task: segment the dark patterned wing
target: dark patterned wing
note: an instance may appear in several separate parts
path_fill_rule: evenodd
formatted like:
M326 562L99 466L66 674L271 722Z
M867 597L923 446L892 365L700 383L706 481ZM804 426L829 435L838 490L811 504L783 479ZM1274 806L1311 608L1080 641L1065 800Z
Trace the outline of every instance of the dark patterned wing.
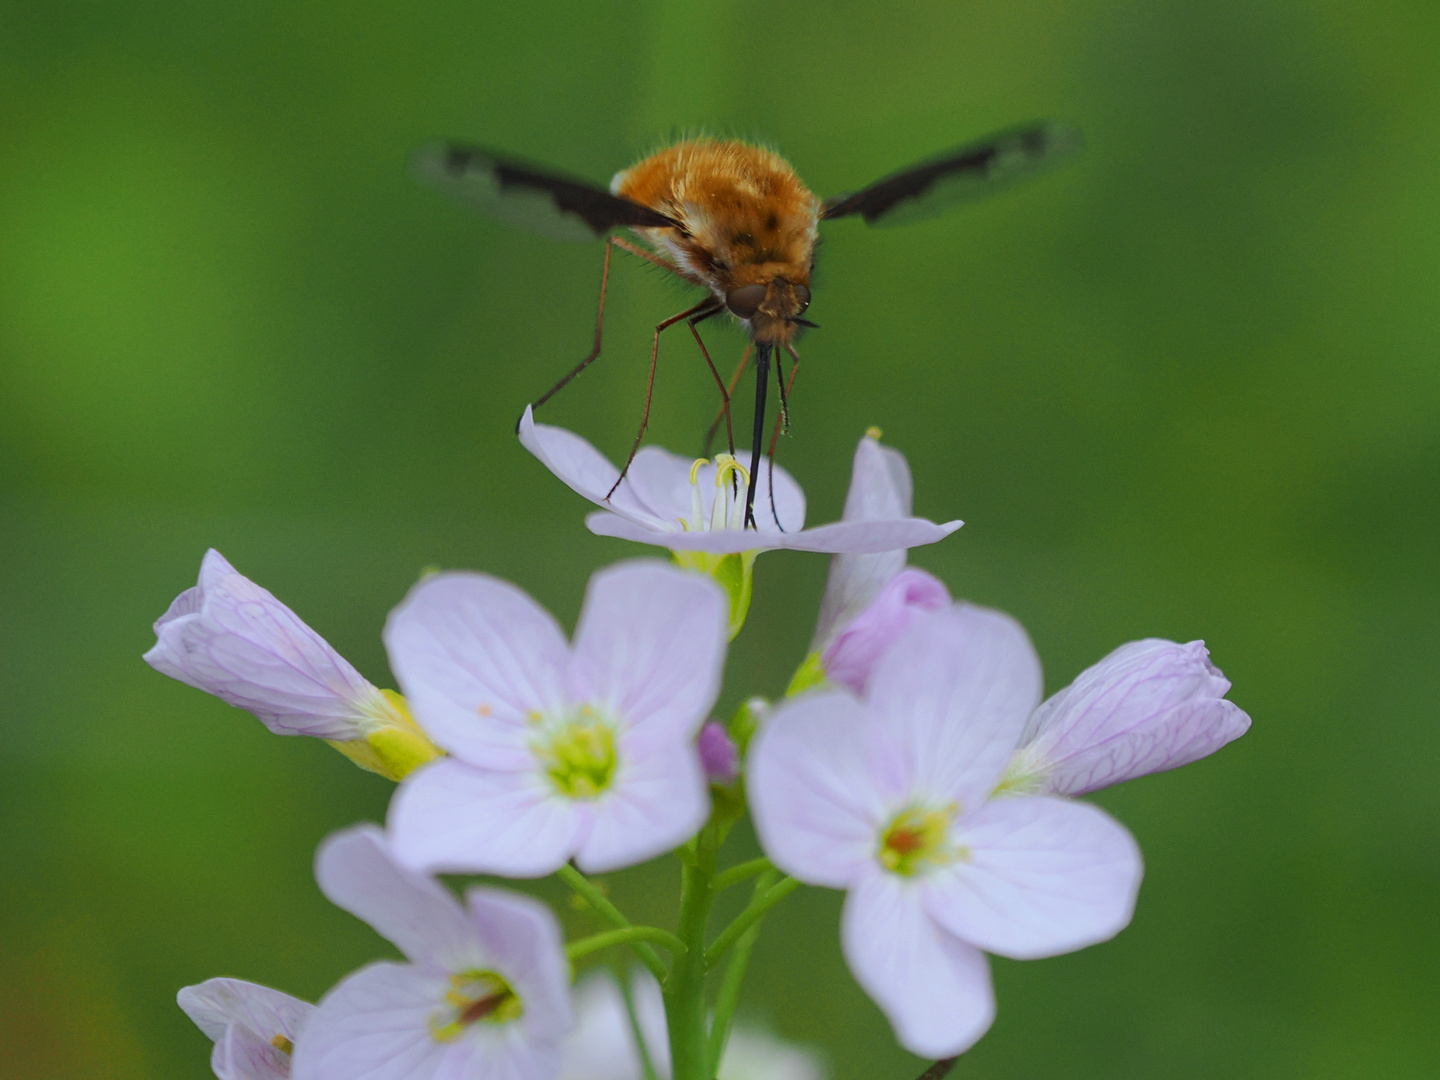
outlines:
M941 214L955 204L986 195L1047 170L1084 148L1079 130L1049 120L1013 128L951 150L885 178L858 192L825 200L820 215L823 220L860 214L868 224L888 226L908 223Z
M584 241L602 238L614 227L681 227L672 218L639 203L613 194L585 180L571 178L478 148L453 144L435 144L419 150L412 159L415 171L424 181L460 201L517 226L559 240Z

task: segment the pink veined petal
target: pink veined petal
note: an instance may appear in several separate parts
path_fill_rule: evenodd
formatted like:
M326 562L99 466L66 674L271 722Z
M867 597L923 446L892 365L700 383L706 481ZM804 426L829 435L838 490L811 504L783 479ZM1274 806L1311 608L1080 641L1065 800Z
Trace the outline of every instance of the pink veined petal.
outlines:
M464 1040L464 1035L451 1042L439 1042L432 1037L429 1023L444 1010L444 995L450 986L447 972L383 962L369 965L346 978L322 999L295 1048L291 1073L293 1080L436 1080L447 1056Z
M631 730L621 732L619 750L620 764L611 790L593 803L593 824L576 855L576 863L585 872L603 873L640 863L677 847L699 831L710 813L708 787L695 744L670 734L655 738L650 732Z
M945 585L930 574L914 568L903 570L892 578L866 608L836 631L822 655L822 664L827 678L862 695L866 692L871 672L878 660L913 623L918 616L943 610L951 606L951 597Z
M458 1039L435 1074L432 1080L553 1080L560 1066L560 1045L551 1041L539 1042L526 1038L520 1023L508 1023L489 1030L484 1023L473 1025L467 1034Z
M291 1060L289 1056L246 1026L235 1024L230 1026L222 1037L216 1043L211 1059L212 1069L218 1080L289 1080L291 1073Z
M646 518L626 513L634 521L667 530L678 527L678 521L692 517L690 474L693 461L656 446L645 446L637 452L627 474L626 485L637 502L648 514Z
M1017 959L1033 959L1068 952L1111 938L1130 922L1142 874L1141 854L1129 832L1102 811L1088 804L1044 797L996 799L955 824L953 838L969 856L922 879L926 911L949 932L989 952Z
M499 579L475 573L446 573L424 579L390 615L384 636L393 670L417 720L434 741L463 760L487 768L524 768L529 764L527 717L531 712L554 713L566 705L564 688L570 650L558 623L521 589Z
M378 826L362 825L330 835L317 851L315 875L322 891L332 902L369 924L413 962L458 970L476 965L484 959L477 934L454 895L435 880L401 868L390 851Z
M916 884L878 870L859 881L847 896L842 917L842 949L859 984L888 1017L902 1046L923 1057L942 1058L959 1054L974 1044L992 1024L995 1008L987 961L980 951L945 932L925 913Z
M902 570L906 562L906 549L900 549L869 554L841 553L832 560L810 651L822 650L837 631L864 610L889 580ZM908 465L900 452L882 445L867 434L859 441L854 455L851 480L842 517L842 521L889 520L908 518L912 513L912 486Z
M1083 794L1143 775L1179 767L1208 755L1249 730L1249 716L1224 697L1231 685L1210 661L1202 641L1181 645L1157 638L1125 644L1085 671L1073 683L1039 706L1026 728L1024 759L1044 775L1042 790L1059 794Z
M880 831L911 786L899 746L853 697L842 693L811 693L779 707L760 730L750 748L747 770L747 792L756 829L765 853L786 872L810 884L843 888L875 866Z
M570 801L556 796L535 772L500 772L475 768L455 760L438 760L408 776L392 798L387 823L394 855L402 865L427 872L485 873L523 878L544 876L557 870L574 853L584 818Z
M637 453L627 476L627 482L639 502L652 513L662 529L668 531L681 529L681 520L694 523L693 493L700 495L703 521L710 522L718 489L715 480L718 466L710 460L696 468L694 485L690 477L696 461L657 447L644 447ZM777 515L785 530L798 531L804 527L805 498L797 483L783 468L774 467L775 513L770 512L771 469L767 466L762 468L756 487L756 523L761 532L780 532L774 522ZM643 525L648 523L621 509L611 506L612 510ZM738 497L743 503L747 482L738 479Z
M177 995L177 1004L212 1042L222 1038L228 1026L237 1022L268 1038L281 1034L293 1041L315 1006L280 991L242 980L229 978L214 978L203 983L182 988Z
M937 524L926 519L911 517L888 521L842 521L816 527L796 533L784 534L766 546L784 549L834 553L878 553L927 545L940 541L961 527L964 522L957 520Z
M935 543L959 528L964 523L953 521L940 525L921 519L909 518L891 522L840 522L792 533L761 529L699 531L693 532L653 530L606 511L587 515L586 525L593 533L681 550L691 550L719 554L737 553L752 550L801 550L825 553L854 552L880 552Z
M527 1041L556 1042L575 1025L569 990L570 976L560 926L550 909L540 902L513 892L493 888L471 887L465 897L469 916L486 955L486 965L501 974L520 998L524 1011L517 1023Z
M528 405L520 421L518 432L522 445L538 458L553 474L573 490L588 500L640 521L661 525L661 521L631 490L628 478L610 495L620 471L587 441L566 429L534 423L532 408Z
M143 658L160 672L255 714L275 733L342 739L359 738L359 719L378 692L320 636L274 596L238 573L213 548L203 559L198 586L181 594L154 626L158 642Z
M909 754L918 798L936 801L954 800L968 810L984 801L1011 755L1026 721L1039 698L1041 682L1040 662L1023 628L1009 616L993 610L963 603L945 611L919 617L876 665L869 680L869 708L884 717Z
M596 704L626 727L641 727L675 738L688 738L696 735L717 695L728 638L728 603L722 591L707 578L657 562L640 561L620 564L592 575L576 632L570 682L572 701Z

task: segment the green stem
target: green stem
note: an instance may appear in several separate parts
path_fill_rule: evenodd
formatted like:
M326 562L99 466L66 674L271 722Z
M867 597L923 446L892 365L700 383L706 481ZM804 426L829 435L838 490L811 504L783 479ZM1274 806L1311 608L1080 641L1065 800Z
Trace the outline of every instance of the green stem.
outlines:
M618 929L630 928L634 925L579 871L569 864L564 864L556 873L564 881L598 913ZM636 955L651 973L662 982L666 979L666 966L652 946L643 941L636 941L631 946Z
M633 925L596 934L567 944L566 949L567 957L572 961L614 945L653 942L665 947L677 956L687 951L685 945L678 937L660 928Z
M705 952L704 961L706 968L712 967L738 940L745 932L773 906L794 891L801 883L794 878L786 877L752 900L750 904L715 940Z
M761 924L757 919L738 939L726 969L718 995L712 1021L707 1053L709 1065L708 1074L713 1077L718 1075L718 1069L728 1039L731 1023L738 1003L741 986L751 953L758 937ZM759 898L773 886L776 874L773 868L762 872L755 886L754 897Z
M773 863L767 858L761 857L737 865L717 874L712 883L712 887L715 892L719 892L773 868Z
M707 824L697 839L694 862L682 865L682 887L678 935L688 951L676 956L664 988L667 1026L671 1051L673 1080L713 1080L706 1072L707 1043L704 938L713 897L712 882L719 836L713 826Z

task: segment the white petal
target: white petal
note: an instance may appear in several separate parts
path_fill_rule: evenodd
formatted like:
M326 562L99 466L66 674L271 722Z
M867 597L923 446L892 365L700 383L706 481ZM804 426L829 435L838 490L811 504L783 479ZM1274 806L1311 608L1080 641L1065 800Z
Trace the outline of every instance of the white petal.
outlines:
M750 748L747 770L747 790L755 826L765 852L782 870L808 883L843 888L874 866L879 832L911 785L898 744L848 694L814 692L779 707L760 730Z
M442 972L389 963L375 963L344 979L322 999L296 1047L292 1062L292 1080L436 1080L446 1057L462 1040L443 1043L431 1037L430 1020L441 1014L444 995L449 988L448 976Z
M723 592L708 578L657 562L643 561L620 564L596 573L590 581L576 633L570 685L573 701L594 703L629 728L638 726L676 738L693 738L703 724L716 697L728 639L728 602Z
M817 1053L810 1048L790 1043L754 1026L741 1022L734 1026L717 1072L718 1080L824 1080L826 1072Z
M612 790L593 804L593 823L576 856L576 864L586 872L603 873L640 863L679 846L696 833L710 816L708 785L696 746L671 734L656 739L648 731L624 731L619 747L620 761Z
M387 823L396 858L410 868L432 872L487 873L511 877L540 877L555 871L574 853L582 821L573 804L555 795L534 772L502 772L475 768L454 760L438 760L409 775L392 798Z
M291 1075L291 1060L289 1056L247 1027L234 1023L216 1044L211 1061L212 1069L219 1080L287 1080Z
M554 619L521 589L499 579L474 573L447 573L425 578L391 614L384 633L390 663L417 720L436 743L470 763L489 768L524 768L529 762L525 721L531 712L553 713L565 706L564 679L569 650L563 633Z
M573 1001L578 1023L563 1045L563 1063L559 1080L640 1080L642 1068L620 989L611 973L593 969L580 979L573 992Z
M864 878L847 896L842 918L842 947L848 963L858 982L887 1015L902 1046L923 1057L942 1058L959 1054L975 1043L994 1021L994 1000L986 959L980 951L946 933L924 912L918 888L894 875L877 872Z
M412 961L457 970L474 965L484 958L474 929L454 895L434 880L401 868L389 850L379 827L362 825L330 835L321 845L316 855L316 877L322 891L333 903L368 923Z
M466 906L486 956L486 969L494 970L507 980L522 1002L523 1014L517 1022L529 1042L557 1042L575 1025L569 994L570 973L559 924L550 909L539 901L514 892L493 888L473 887L466 892Z
M598 512L586 517L586 525L593 533L681 550L691 550L719 554L735 553L752 550L800 550L827 553L852 552L883 552L935 543L961 527L962 522L954 521L939 525L923 519L911 518L886 522L840 522L791 533L764 528L744 530L734 529L688 532L651 529L614 514Z
M212 1041L219 1041L230 1024L239 1023L268 1039L279 1033L292 1041L315 1006L280 991L242 980L227 978L215 978L179 991L177 1001L181 1009Z
M953 838L969 852L968 858L924 879L926 911L952 933L987 951L1016 959L1031 959L1064 953L1111 938L1130 922L1142 873L1140 852L1129 832L1099 809L1087 804L1043 797L996 799L957 824Z
M963 809L978 806L989 793L1015 747L1025 723L1039 698L1041 683L1039 660L1025 632L1009 615L963 603L947 611L920 616L873 668L868 697L870 708L888 720L909 753L916 782L915 796L932 801L957 801Z
M534 423L532 408L527 406L518 428L519 437L523 446L531 452L558 478L583 497L597 504L640 521L663 527L664 522L655 516L631 491L628 479L610 494L620 471L583 438L562 428Z

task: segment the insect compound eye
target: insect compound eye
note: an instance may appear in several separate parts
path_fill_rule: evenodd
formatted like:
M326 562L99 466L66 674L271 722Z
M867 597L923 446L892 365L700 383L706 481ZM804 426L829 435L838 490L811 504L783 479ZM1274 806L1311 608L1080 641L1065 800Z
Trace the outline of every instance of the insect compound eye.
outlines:
M808 287L801 285L794 285L792 288L795 299L799 305L799 309L797 314L803 314L810 304L811 300L811 293Z
M758 283L736 288L728 293L726 301L729 310L738 317L747 320L753 317L767 294L767 286Z

